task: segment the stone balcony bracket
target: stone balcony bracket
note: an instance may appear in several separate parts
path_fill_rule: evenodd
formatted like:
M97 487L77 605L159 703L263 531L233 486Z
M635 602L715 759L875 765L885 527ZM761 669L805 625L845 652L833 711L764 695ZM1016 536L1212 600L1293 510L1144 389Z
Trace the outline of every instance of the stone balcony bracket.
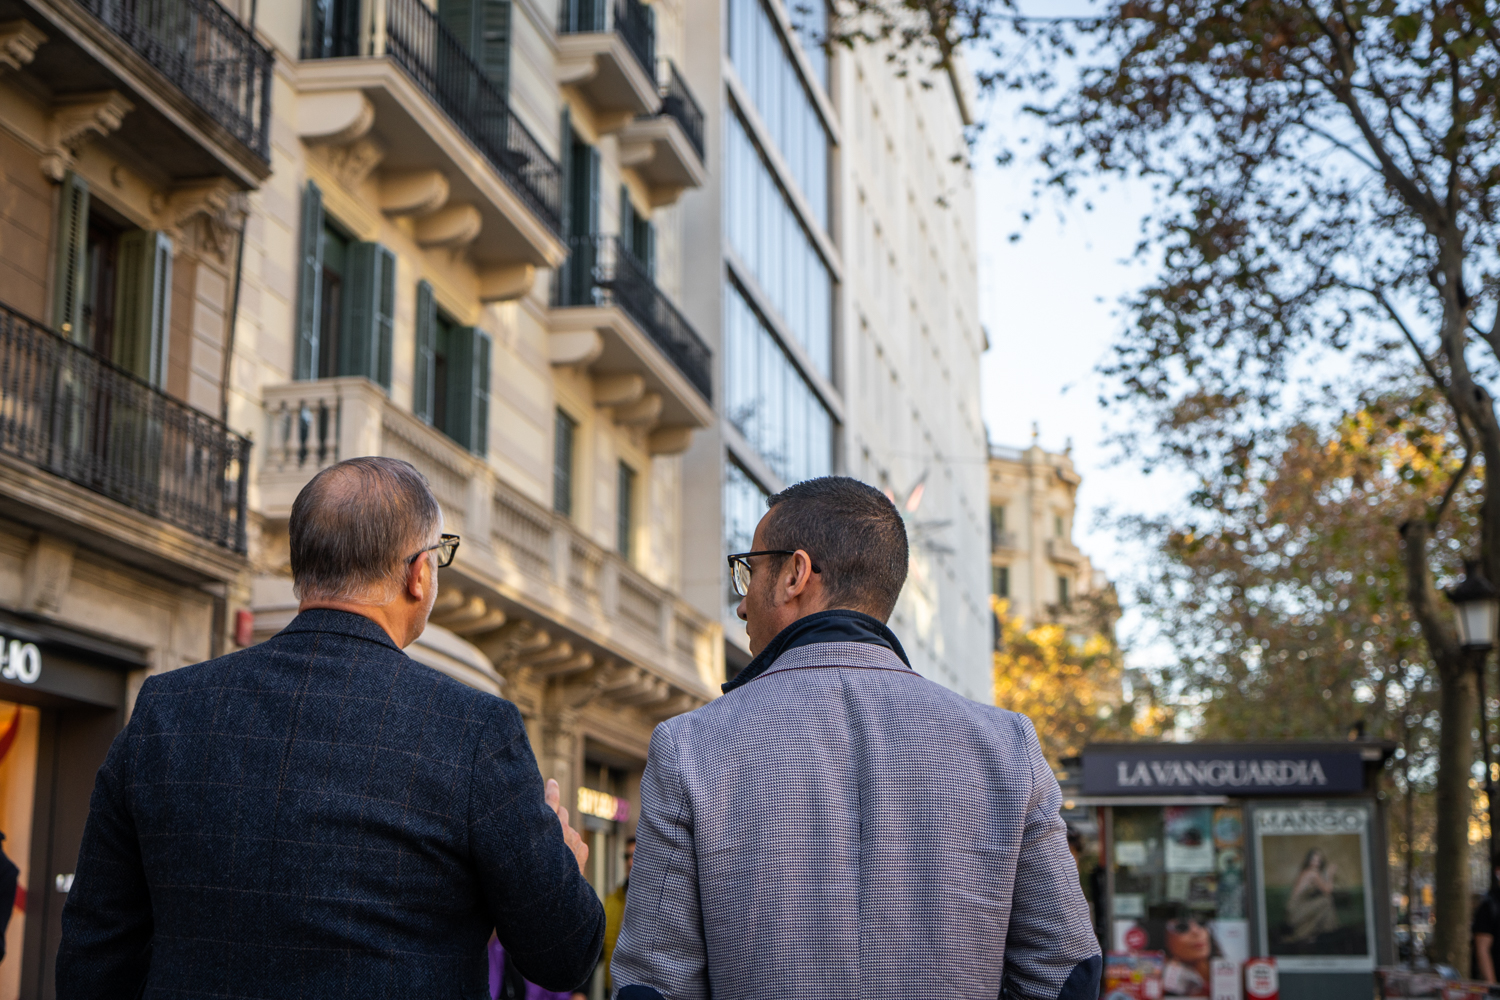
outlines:
M688 188L700 188L706 183L707 173L704 163L679 123L670 115L654 115L634 119L624 126L619 135L621 166L633 171L646 186L652 207L662 207L675 203Z
M582 97L592 112L593 124L601 134L612 133L626 127L637 115L655 115L661 103L656 81L649 76L623 39L614 31L566 33L559 36L555 79L561 85L570 87Z
M722 627L584 535L568 520L510 487L488 465L390 401L377 385L362 378L348 377L271 386L265 390L265 435L256 482L260 514L274 521L286 518L295 495L316 472L346 457L377 454L408 460L428 478L443 510L445 525L464 538L455 564L443 572L431 622L477 647L503 678L529 677L549 685L567 685L570 699L588 695L659 718L668 707L697 706L712 697L723 674ZM640 391L632 407L652 398L643 386L621 379L599 383L622 399Z
M549 314L549 353L553 366L575 366L589 371L598 393L600 385L610 387L606 397L596 396L596 405L612 407L615 422L652 429L667 427L690 429L708 427L714 419L713 409L677 367L621 307L612 305L552 308Z
M300 138L311 148L320 149L330 171L350 192L369 197L358 189L372 176L376 184L375 203L388 216L413 218L417 242L427 248L465 252L478 270L556 267L566 258L567 246L507 178L501 175L423 90L390 59L381 56L304 61L296 65L297 103L293 119Z

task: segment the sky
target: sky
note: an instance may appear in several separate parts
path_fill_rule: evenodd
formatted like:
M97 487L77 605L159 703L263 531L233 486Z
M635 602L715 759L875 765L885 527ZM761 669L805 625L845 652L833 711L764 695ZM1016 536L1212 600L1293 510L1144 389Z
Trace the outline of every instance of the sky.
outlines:
M1037 171L1022 155L1004 169L994 162L998 136L1036 135L1035 126L1017 116L1013 97L989 95L981 101L986 130L974 153L977 180L980 313L991 345L982 362L983 413L992 444L1027 447L1035 427L1041 447L1059 451L1071 443L1073 461L1081 477L1074 540L1117 585L1128 610L1119 630L1136 665L1161 654L1151 649L1139 615L1129 611L1131 575L1141 553L1111 530L1102 514L1159 513L1176 506L1188 490L1186 479L1168 470L1146 475L1137 463L1123 463L1105 438L1127 415L1102 408L1098 401L1104 384L1097 372L1124 323L1118 301L1149 278L1146 262L1132 259L1142 217L1149 207L1149 194L1143 186L1117 183L1087 192L1094 210L1044 199L1032 222L1022 223L1022 213L1034 207L1031 182ZM1049 14L1086 13L1090 5L1074 0L1048 0Z

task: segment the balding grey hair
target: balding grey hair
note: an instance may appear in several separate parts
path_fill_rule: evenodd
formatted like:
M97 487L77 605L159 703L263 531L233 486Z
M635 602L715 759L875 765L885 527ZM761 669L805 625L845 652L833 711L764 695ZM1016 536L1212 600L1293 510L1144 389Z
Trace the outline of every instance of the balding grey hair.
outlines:
M407 557L435 541L441 522L441 511L425 477L406 461L381 457L360 457L340 462L316 474L295 498L289 520L290 554L295 593L298 599L384 603L394 599L405 585Z

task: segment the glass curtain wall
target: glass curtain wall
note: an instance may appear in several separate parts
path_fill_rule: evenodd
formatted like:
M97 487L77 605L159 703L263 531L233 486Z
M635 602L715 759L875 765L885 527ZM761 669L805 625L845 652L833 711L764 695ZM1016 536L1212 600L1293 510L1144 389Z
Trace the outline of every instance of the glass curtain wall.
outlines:
M729 241L822 377L831 377L832 347L832 277L737 115L728 115L725 160L726 185L725 223Z
M777 476L788 484L832 473L833 418L780 345L732 282L725 289L724 347L726 415Z
M761 0L730 0L729 55L739 77L820 226L828 227L829 138L816 108L772 19ZM826 60L820 48L811 48L818 53L826 73Z

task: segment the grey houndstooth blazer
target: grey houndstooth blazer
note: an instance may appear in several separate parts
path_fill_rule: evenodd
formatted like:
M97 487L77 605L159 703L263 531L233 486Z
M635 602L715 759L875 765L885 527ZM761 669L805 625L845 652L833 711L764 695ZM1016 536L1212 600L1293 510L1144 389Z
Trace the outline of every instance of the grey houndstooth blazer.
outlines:
M642 813L623 926L610 968L621 999L659 995L674 1000L805 997L832 1000L891 998L1096 1000L1101 959L1059 813L1060 791L1027 718L973 702L917 675L887 648L855 642L823 642L792 649L754 680L697 711L663 722L653 735L641 791Z

